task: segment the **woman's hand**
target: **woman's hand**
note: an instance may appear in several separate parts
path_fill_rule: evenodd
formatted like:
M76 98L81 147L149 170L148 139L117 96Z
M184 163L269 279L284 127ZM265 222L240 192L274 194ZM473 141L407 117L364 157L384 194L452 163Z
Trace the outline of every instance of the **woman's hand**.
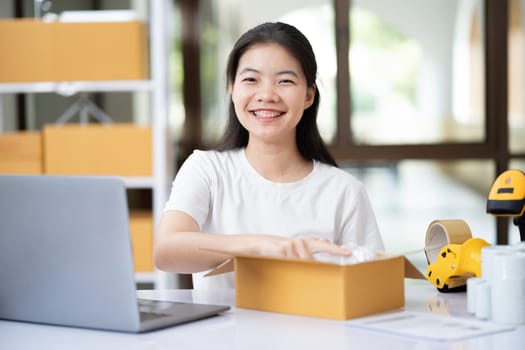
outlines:
M318 253L326 253L339 256L351 256L352 252L346 249L332 243L326 239L315 237L286 238L277 236L267 235L243 235L243 238L238 245L234 246L229 252L233 255L238 254L249 254L263 256L279 257L301 259L313 259L313 254Z
M156 237L154 253L155 266L162 270L183 273L192 273L207 270L215 267L229 258L236 255L251 255L301 259L313 259L313 253L326 253L339 256L348 256L352 255L351 251L334 244L325 239L314 237L287 238L278 236L263 234L211 234L199 232L198 224L187 214L176 211L169 211L162 215Z

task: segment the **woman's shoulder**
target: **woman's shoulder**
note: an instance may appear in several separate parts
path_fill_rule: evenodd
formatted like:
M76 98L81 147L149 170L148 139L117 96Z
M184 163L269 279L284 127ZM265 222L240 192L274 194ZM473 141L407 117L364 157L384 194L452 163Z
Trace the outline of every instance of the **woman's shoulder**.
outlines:
M202 159L202 160L207 159L213 161L217 161L226 160L238 157L242 149L236 149L224 151L210 150L203 150L195 149L190 156L191 158Z
M207 150L195 149L190 156L192 157L209 158L207 159L220 158L226 158L230 157L235 156L240 153L241 149L235 149L223 151L213 150Z
M190 163L194 165L207 166L207 167L220 168L227 167L233 164L237 163L241 150L237 149L225 151L207 150L197 150L199 149L193 151L191 155L187 159L185 163Z
M357 187L359 188L363 186L360 180L359 180L347 170L321 162L317 162L317 166L319 177L327 181L339 183L340 185L345 186Z

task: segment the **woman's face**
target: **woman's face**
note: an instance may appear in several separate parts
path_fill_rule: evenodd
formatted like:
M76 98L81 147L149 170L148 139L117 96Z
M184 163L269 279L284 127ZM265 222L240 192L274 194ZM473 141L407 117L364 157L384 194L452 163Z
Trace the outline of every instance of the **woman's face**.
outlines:
M239 122L249 131L249 143L257 140L269 143L295 142L295 130L305 110L313 103L315 92L314 87L308 87L301 65L288 51L278 44L272 43L268 44L256 44L245 52L240 58L235 79L231 87L232 99Z

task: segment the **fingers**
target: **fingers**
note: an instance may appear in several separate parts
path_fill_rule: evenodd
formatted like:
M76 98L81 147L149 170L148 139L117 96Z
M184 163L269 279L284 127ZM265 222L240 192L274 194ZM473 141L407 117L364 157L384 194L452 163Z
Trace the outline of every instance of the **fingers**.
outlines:
M349 256L353 253L349 250L332 243L328 240L323 238L308 237L306 238L296 238L286 241L280 242L282 243L281 256L289 258L304 259L313 259L313 253L327 253L340 256Z
M323 238L308 237L310 238L306 238L309 243L309 249L311 253L328 253L333 255L344 256L348 256L353 255L351 251L347 249L332 243L328 240Z
M335 244L331 243L328 239L315 237L301 237L290 239L282 237L262 236L252 236L253 238L258 237L251 249L245 247L242 251L246 253L249 253L257 255L278 257L309 260L313 259L313 254L318 253L326 253L339 256L350 256L352 252Z
M307 242L303 239L298 238L290 240L292 250L292 254L290 257L301 259L313 259L313 257Z
M352 255L352 251L334 244L329 243L331 244L325 246L322 250L318 251L319 252L328 253L333 255L344 256L350 256Z

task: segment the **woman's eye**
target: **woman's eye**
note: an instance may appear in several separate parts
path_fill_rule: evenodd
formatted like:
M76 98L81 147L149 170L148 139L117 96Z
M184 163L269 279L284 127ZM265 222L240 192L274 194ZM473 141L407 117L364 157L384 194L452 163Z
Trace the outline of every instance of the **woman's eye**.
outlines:
M256 80L255 78L251 77L246 77L241 80L244 82L255 82Z
M280 81L280 84L292 84L295 82L292 80L288 79L284 79Z

